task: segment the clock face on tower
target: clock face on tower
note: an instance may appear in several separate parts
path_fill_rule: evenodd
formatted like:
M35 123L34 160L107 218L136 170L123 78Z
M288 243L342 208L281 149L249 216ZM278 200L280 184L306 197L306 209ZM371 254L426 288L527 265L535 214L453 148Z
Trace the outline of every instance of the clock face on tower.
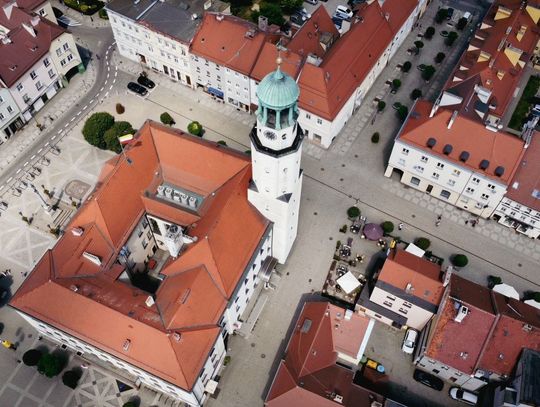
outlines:
M272 140L276 139L276 134L274 132L267 130L264 133L264 135L267 139Z

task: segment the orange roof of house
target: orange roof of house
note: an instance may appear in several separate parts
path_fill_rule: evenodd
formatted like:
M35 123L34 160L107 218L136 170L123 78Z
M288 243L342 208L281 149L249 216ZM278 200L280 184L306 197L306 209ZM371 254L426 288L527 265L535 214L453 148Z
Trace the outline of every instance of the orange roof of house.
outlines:
M419 100L415 104L399 136L400 140L407 142L417 148L428 151L432 154L440 155L442 159L453 161L461 166L467 167L490 178L498 180L507 185L517 169L524 151L524 141L517 137L503 132L494 132L489 130L481 123L458 114L449 130L448 125L453 115L453 111L443 108L439 108L433 117L429 117L433 105L429 101ZM479 165L482 160L489 160L489 167L485 170L480 169ZM460 161L460 156L463 151L469 152L469 157L466 162ZM452 145L452 152L446 156L442 151L446 145ZM427 140L433 137L437 142L431 149L427 145ZM500 176L495 175L495 169L500 166L504 168L504 173Z
M520 80L524 72L523 68L529 60L534 50L539 37L537 23L527 9L522 6L522 0L498 0L490 8L469 46L468 50L464 52L454 72L450 77L445 88L453 93L454 88L463 99L461 111L475 118L475 110L482 101L475 95L476 91L472 86L467 93L462 93L457 85L472 78L475 84L491 92L489 99L482 104L490 109L483 109L483 113L500 117L504 115L509 103L513 97L513 92ZM511 57L507 53L510 47L520 51L522 57ZM505 13L498 13L499 6L505 7ZM503 14L507 17L494 19L496 16L503 17Z
M510 199L537 211L540 211L540 132L534 132L529 145L524 154L516 172L510 183L505 196Z
M386 9L392 11L386 14L377 1L360 8L357 15L359 22L353 23L349 31L342 36L330 49L323 58L323 62L318 66L306 63L302 71L298 82L300 89L299 107L328 120L333 120L347 101L363 81L389 45L406 19L413 11L417 4L416 0L403 0L401 1L387 1Z
M259 54L266 39L265 33L259 30L257 25L235 16L205 12L202 22L191 42L190 51L195 55L200 56L241 73L249 76L257 60Z
M379 275L378 280L386 283L405 292L408 285L411 284L410 294L416 297L435 305L439 304L443 295L444 289L440 276L441 272L440 266L403 250L394 250L386 260L382 269Z
M247 188L251 174L250 159L244 155L148 120L125 151L132 164L127 163L122 156L115 157L106 164L97 187L74 218L53 249L48 250L9 303L20 311L60 329L186 390L192 388L220 332L217 323L260 241L266 232L269 223L247 200ZM146 306L147 293L118 279L125 268L116 262L118 254L144 213L165 213L167 220L185 221L187 210L167 204L167 211L151 203L160 201L155 198L156 180L164 180L181 188L195 189L206 198L201 206L196 225L186 224L188 235L199 238L175 259L170 258L162 270L165 277L155 295L155 304ZM101 259L101 265L96 265L83 256L84 251ZM70 230L76 227L84 229L82 236L75 236ZM174 331L180 334L180 340L175 339Z
M333 392L343 396L343 406L367 407L371 404L370 393L381 402L383 398L352 383L353 372L336 364L338 352L343 353L355 358L358 353L368 331L369 319L354 312L349 320L344 319L346 310L326 302L311 302L305 304L299 317L286 351L286 357L281 363L266 400L266 405L270 407L282 407L293 405L297 407L310 406L330 407L336 404L327 398L328 394Z
M253 69L250 76L257 81L261 81L266 75L276 69L276 63L278 56L277 46L269 42L265 42ZM279 54L279 56L282 60L282 64L280 65L280 69L295 79L298 77L302 63L302 58L296 53L289 50L282 50Z

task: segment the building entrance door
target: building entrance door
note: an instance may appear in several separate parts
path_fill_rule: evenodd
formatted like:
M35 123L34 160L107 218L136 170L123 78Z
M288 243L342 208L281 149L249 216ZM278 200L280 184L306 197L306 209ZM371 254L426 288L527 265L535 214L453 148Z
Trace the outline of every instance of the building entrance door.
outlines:
M427 193L430 194L431 194L433 187L433 185L429 184L426 190Z

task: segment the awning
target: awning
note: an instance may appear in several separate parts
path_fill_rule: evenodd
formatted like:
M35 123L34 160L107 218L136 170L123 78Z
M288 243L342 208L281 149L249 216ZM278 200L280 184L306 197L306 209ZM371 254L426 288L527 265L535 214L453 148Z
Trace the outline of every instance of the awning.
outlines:
M215 95L215 96L220 98L223 99L224 95L223 91L220 90L212 87L208 87L207 90L209 93Z
M352 292L357 288L361 286L361 285L357 278L349 271L346 273L341 277L336 280L337 284L339 284L346 294L350 294Z
M271 273L272 273L277 263L277 259L271 256L267 256L263 263L259 272L259 277L262 281L267 282L270 280Z
M425 252L425 251L420 248L412 243L410 243L405 250L405 251L410 253L416 256L421 258L424 256Z
M363 234L365 235L368 240L372 240L373 241L378 240L383 237L383 230L381 226L377 224L372 223L368 223L370 224L365 225L363 230Z
M507 297L512 298L519 300L520 298L519 294L515 288L507 284L503 283L499 284L498 284L493 287L493 291L497 292Z
M532 299L524 301L525 304L529 305L538 309L540 309L540 302L535 301L534 299Z
M219 383L213 380L209 380L205 387L205 392L207 392L209 394L214 394L217 388L218 384Z

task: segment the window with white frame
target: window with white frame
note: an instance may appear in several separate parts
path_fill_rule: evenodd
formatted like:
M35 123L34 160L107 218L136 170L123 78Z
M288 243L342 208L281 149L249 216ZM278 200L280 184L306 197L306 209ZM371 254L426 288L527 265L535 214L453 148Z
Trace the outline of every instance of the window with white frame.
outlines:
M9 113L13 113L13 109L9 104L7 107L7 112Z
M436 165L438 169L443 169L445 165L444 164L444 163L439 162L438 161Z
M408 155L409 153L409 149L405 148L402 148L402 152L404 155Z
M435 172L432 173L432 178L436 180L438 180L440 175L439 173Z
M412 177L410 181L411 184L414 185L418 186L420 183L420 179L415 177Z
M482 192L481 197L483 200L487 200L489 197L487 194L483 193Z
M43 62L44 62L44 66L47 67L50 65L50 61L49 58L45 58Z
M322 125L323 123L322 119L318 118L317 119L317 123L318 125Z
M455 184L455 180L449 179L451 180L448 180L447 184L450 186L454 186Z
M20 83L18 83L16 87L17 91L21 92L24 88L22 84Z
M457 169L454 169L452 173L452 175L457 176L459 176L461 173L461 171Z
M473 183L477 185L480 183L480 179L477 177L473 177L472 180Z
M467 187L465 192L469 194L470 194L474 193L475 189L470 187Z
M423 163L427 163L428 161L428 157L423 155L421 156L421 160Z

